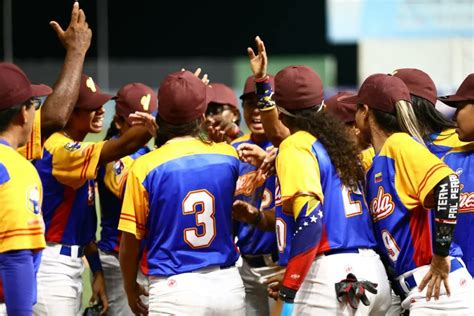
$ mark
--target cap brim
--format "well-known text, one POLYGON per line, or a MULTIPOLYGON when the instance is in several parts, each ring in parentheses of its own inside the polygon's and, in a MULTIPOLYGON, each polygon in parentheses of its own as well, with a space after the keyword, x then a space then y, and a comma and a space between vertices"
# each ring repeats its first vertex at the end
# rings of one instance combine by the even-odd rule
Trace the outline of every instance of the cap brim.
POLYGON ((356 104, 363 103, 361 99, 360 99, 358 95, 355 95, 351 96, 344 96, 337 99, 337 101, 350 104, 356 104))
POLYGON ((108 102, 110 100, 115 96, 107 94, 99 93, 100 94, 96 94, 94 98, 87 107, 81 107, 79 108, 85 109, 94 110, 98 109, 108 102))
POLYGON ((32 84, 31 86, 32 94, 33 97, 47 96, 51 94, 53 91, 54 90, 50 87, 46 85, 42 84, 36 85, 32 84))
POLYGON ((442 102, 451 107, 457 107, 457 102, 466 101, 468 101, 469 100, 464 97, 463 97, 455 95, 448 95, 450 96, 446 96, 438 97, 437 99, 442 102))

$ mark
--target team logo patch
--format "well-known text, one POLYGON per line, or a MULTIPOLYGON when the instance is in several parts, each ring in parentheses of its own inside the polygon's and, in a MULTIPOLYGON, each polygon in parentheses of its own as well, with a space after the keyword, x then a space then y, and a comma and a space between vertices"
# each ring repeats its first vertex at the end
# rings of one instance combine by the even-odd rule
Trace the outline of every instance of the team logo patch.
POLYGON ((474 212, 474 192, 464 192, 460 194, 459 207, 459 212, 464 213, 470 212, 474 212))
POLYGON ((148 111, 151 99, 151 95, 149 94, 142 96, 140 102, 142 106, 144 111, 148 111))
POLYGON ((117 176, 121 174, 125 166, 123 162, 121 161, 123 160, 117 160, 113 166, 113 168, 114 172, 117 176))
POLYGON ((66 149, 66 150, 72 152, 77 150, 81 148, 81 146, 80 142, 70 142, 68 143, 63 147, 66 149))
POLYGON ((91 77, 88 77, 87 81, 86 79, 86 87, 90 89, 92 92, 96 92, 97 90, 94 82, 92 78, 91 77))
POLYGON ((26 199, 27 209, 36 215, 40 213, 40 205, 39 207, 40 194, 38 188, 35 186, 28 188, 26 199))
POLYGON ((378 221, 389 216, 394 211, 395 207, 392 196, 388 193, 384 193, 384 187, 379 185, 377 196, 371 201, 370 206, 370 211, 374 222, 378 221))
POLYGON ((167 283, 168 287, 172 287, 176 286, 176 280, 174 279, 168 279, 167 283))

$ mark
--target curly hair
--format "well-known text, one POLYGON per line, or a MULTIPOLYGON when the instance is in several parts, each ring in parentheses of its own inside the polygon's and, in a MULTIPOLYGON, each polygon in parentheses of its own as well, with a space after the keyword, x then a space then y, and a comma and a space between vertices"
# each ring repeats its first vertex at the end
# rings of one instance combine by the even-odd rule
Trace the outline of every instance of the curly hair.
POLYGON ((332 114, 326 111, 316 111, 314 109, 292 110, 291 112, 298 117, 284 115, 285 125, 287 125, 309 133, 321 141, 338 173, 342 183, 347 187, 352 188, 365 181, 365 176, 360 159, 360 151, 355 140, 351 136, 347 127, 332 114))

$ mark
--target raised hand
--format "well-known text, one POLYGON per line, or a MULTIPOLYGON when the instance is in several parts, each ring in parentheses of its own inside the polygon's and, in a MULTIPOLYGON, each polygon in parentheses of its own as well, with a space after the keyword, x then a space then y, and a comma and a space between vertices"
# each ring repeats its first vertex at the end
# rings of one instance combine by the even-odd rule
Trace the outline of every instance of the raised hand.
POLYGON ((83 10, 79 8, 79 3, 75 2, 72 9, 71 18, 68 28, 64 31, 61 27, 56 21, 52 21, 49 23, 50 25, 56 33, 60 41, 67 51, 68 50, 74 49, 85 55, 90 46, 92 36, 92 32, 87 23, 85 14, 83 10))
POLYGON ((268 61, 264 43, 258 35, 255 39, 258 54, 256 55, 252 48, 248 46, 247 50, 249 58, 251 68, 256 80, 264 78, 267 74, 267 69, 268 61))
POLYGON ((154 137, 156 137, 156 134, 159 127, 158 126, 156 122, 156 120, 154 116, 146 112, 144 112, 136 111, 136 112, 129 114, 129 118, 131 121, 131 125, 140 125, 145 126, 150 134, 154 137))
MULTIPOLYGON (((204 74, 202 78, 200 78, 202 82, 206 85, 210 84, 208 83, 210 82, 207 74, 204 74)), ((197 77, 199 78, 200 74, 201 74, 202 70, 201 68, 197 68, 193 74, 197 77)), ((186 71, 186 69, 182 68, 181 71, 186 71)))

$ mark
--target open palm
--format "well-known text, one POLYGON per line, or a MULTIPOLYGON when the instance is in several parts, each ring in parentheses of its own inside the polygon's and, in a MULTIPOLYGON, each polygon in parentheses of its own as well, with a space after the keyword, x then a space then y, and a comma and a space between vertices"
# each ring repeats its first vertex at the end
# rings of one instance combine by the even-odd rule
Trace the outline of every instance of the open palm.
POLYGON ((252 71, 254 75, 256 80, 263 78, 267 75, 267 69, 268 61, 266 52, 264 44, 258 35, 255 40, 258 52, 257 56, 252 48, 248 46, 247 51, 249 56, 250 64, 252 71))

